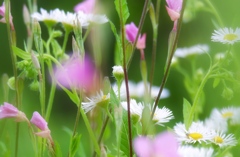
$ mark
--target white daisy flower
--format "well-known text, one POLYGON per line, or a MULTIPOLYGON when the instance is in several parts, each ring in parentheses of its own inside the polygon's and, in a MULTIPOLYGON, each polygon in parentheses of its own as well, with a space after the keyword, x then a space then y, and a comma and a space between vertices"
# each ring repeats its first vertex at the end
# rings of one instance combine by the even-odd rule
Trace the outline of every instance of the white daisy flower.
MULTIPOLYGON (((143 82, 135 83, 131 81, 128 81, 128 82, 130 97, 136 99, 142 99, 144 97, 145 93, 145 87, 143 82)), ((122 100, 126 100, 126 86, 124 80, 121 86, 120 91, 121 98, 122 100)), ((155 99, 157 96, 159 91, 159 87, 155 86, 152 86, 151 97, 151 98, 155 99)), ((169 97, 170 94, 168 89, 164 88, 163 90, 160 98, 163 99, 169 97)), ((118 95, 117 89, 117 85, 115 83, 113 86, 114 91, 115 91, 116 95, 118 95)), ((148 86, 149 88, 149 83, 148 86)))
POLYGON ((205 118, 204 125, 205 127, 210 129, 213 130, 218 131, 227 132, 228 128, 228 126, 227 121, 223 120, 223 119, 211 116, 210 118, 206 119, 205 118))
POLYGON ((219 131, 220 132, 215 131, 212 135, 212 139, 210 141, 219 146, 219 147, 223 147, 234 146, 237 144, 237 140, 235 138, 233 134, 228 134, 228 135, 224 133, 219 131))
MULTIPOLYGON (((141 118, 142 116, 142 112, 144 108, 143 104, 142 106, 142 103, 139 102, 138 104, 135 99, 131 99, 130 102, 130 112, 134 120, 134 122, 138 122, 141 118)), ((127 102, 121 102, 122 107, 127 111, 128 111, 127 102)))
POLYGON ((190 146, 182 146, 180 147, 179 147, 178 151, 180 156, 183 157, 212 157, 216 156, 214 154, 214 149, 210 147, 211 148, 207 148, 201 147, 201 148, 190 146))
POLYGON ((80 11, 77 13, 66 12, 62 10, 58 9, 56 9, 49 11, 49 13, 45 10, 41 8, 40 11, 40 13, 37 12, 32 14, 31 17, 39 21, 43 21, 47 23, 51 23, 50 22, 54 24, 60 22, 60 23, 72 26, 76 23, 77 20, 79 20, 81 27, 85 28, 91 23, 102 24, 108 22, 107 16, 103 15, 87 14, 81 11, 80 11))
POLYGON ((178 139, 180 142, 189 143, 193 143, 200 142, 198 143, 205 142, 206 142, 211 139, 211 131, 203 125, 203 122, 193 122, 189 129, 188 130, 186 129, 184 124, 182 123, 177 123, 175 127, 174 125, 174 130, 178 137, 178 139))
POLYGON ((177 48, 177 49, 174 54, 175 57, 179 57, 184 58, 188 56, 190 56, 204 53, 209 51, 209 46, 205 44, 198 44, 200 45, 195 45, 191 47, 177 48))
POLYGON ((110 95, 109 93, 106 95, 105 96, 101 90, 100 92, 96 94, 97 95, 90 97, 92 98, 86 98, 90 101, 88 102, 82 102, 82 107, 85 112, 86 113, 90 111, 97 106, 102 108, 107 109, 107 107, 109 103, 110 99, 110 95))
POLYGON ((240 108, 234 107, 227 107, 229 108, 224 108, 220 110, 216 109, 213 109, 212 114, 211 112, 211 117, 215 119, 220 119, 218 120, 229 122, 230 125, 236 125, 240 124, 240 108))
POLYGON ((232 28, 226 28, 226 27, 218 30, 214 30, 214 34, 213 32, 211 39, 214 42, 220 42, 224 44, 229 44, 233 45, 235 42, 239 42, 240 40, 240 28, 236 28, 234 31, 232 28))
POLYGON ((174 117, 172 113, 172 111, 165 107, 161 108, 159 108, 157 107, 153 117, 153 122, 154 120, 155 124, 163 126, 163 123, 166 123, 173 119, 174 117))

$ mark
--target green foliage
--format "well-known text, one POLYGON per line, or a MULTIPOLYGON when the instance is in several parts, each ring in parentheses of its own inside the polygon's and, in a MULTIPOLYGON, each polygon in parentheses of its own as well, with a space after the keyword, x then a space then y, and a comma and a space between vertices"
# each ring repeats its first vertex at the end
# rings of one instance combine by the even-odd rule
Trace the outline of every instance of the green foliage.
MULTIPOLYGON (((124 110, 123 112, 122 119, 122 124, 120 134, 120 150, 122 151, 123 155, 126 155, 128 157, 130 156, 129 151, 130 146, 129 145, 129 139, 128 124, 127 111, 124 110)), ((136 137, 137 132, 135 126, 134 128, 132 124, 132 135, 133 139, 135 135, 136 137)), ((130 123, 133 124, 133 122, 130 123)))
POLYGON ((121 39, 117 32, 115 25, 110 21, 109 21, 111 28, 112 31, 115 37, 116 41, 116 45, 115 52, 114 57, 115 55, 115 65, 122 65, 123 59, 123 54, 120 52, 122 52, 122 48, 121 39))
POLYGON ((30 60, 31 58, 31 54, 27 52, 22 50, 19 48, 15 46, 12 46, 13 51, 16 55, 24 60, 30 60))
POLYGON ((128 0, 115 0, 115 7, 118 14, 121 20, 122 17, 123 23, 124 24, 125 24, 127 20, 130 15, 128 8, 127 1, 128 0))
POLYGON ((70 144, 70 148, 69 157, 74 157, 79 148, 80 144, 81 135, 75 135, 75 136, 71 138, 70 144))
POLYGON ((187 130, 189 127, 190 127, 193 120, 193 115, 191 115, 191 110, 192 108, 190 103, 184 98, 183 101, 183 113, 184 123, 187 130))

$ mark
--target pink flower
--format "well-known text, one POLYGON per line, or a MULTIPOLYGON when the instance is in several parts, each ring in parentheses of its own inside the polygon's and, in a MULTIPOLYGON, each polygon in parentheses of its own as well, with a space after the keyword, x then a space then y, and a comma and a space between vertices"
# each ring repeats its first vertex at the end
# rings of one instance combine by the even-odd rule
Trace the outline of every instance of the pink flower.
MULTIPOLYGON (((1 7, 0 5, 0 16, 4 17, 1 19, 0 18, 0 22, 5 23, 6 23, 5 14, 5 4, 4 1, 1 7)), ((13 25, 11 13, 9 13, 10 18, 9 16, 9 18, 10 22, 9 20, 11 28, 13 31, 14 29, 14 25, 13 25)))
POLYGON ((71 58, 64 63, 63 63, 62 67, 57 67, 55 71, 55 77, 58 83, 59 83, 65 87, 68 88, 74 87, 79 88, 90 89, 93 85, 94 75, 95 69, 89 58, 85 57, 85 58, 82 62, 79 57, 72 56, 71 58))
POLYGON ((147 137, 141 136, 143 137, 137 137, 134 141, 134 149, 138 157, 151 157, 155 156, 174 157, 180 157, 180 156, 177 152, 178 148, 178 144, 176 139, 174 135, 173 134, 168 132, 164 132, 156 136, 155 139, 152 140, 147 137))
POLYGON ((178 20, 180 16, 180 12, 182 8, 182 0, 166 0, 168 6, 166 6, 167 11, 172 21, 174 21, 178 20))
POLYGON ((43 117, 37 112, 35 111, 33 114, 32 118, 31 118, 30 122, 35 125, 35 126, 41 130, 40 132, 36 133, 35 134, 39 136, 44 138, 48 138, 51 139, 50 131, 48 127, 47 123, 43 117))
POLYGON ((5 118, 16 118, 17 123, 18 122, 23 121, 28 121, 28 119, 27 119, 25 114, 17 109, 16 107, 6 102, 5 101, 3 106, 2 104, 0 107, 0 119, 5 118))
MULTIPOLYGON (((130 24, 125 25, 126 31, 126 37, 129 42, 134 43, 135 40, 138 32, 138 28, 136 26, 132 21, 130 24)), ((140 35, 137 42, 136 48, 139 49, 145 49, 146 45, 146 34, 141 35, 143 36, 140 35)))
POLYGON ((74 11, 77 12, 81 11, 88 14, 93 13, 95 5, 95 0, 84 0, 84 1, 79 3, 74 7, 74 11))

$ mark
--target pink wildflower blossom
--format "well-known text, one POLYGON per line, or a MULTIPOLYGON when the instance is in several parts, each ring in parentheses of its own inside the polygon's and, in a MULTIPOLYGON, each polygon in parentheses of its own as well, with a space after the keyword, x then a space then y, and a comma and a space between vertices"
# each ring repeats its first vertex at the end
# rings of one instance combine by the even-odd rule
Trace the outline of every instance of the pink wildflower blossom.
POLYGON ((88 14, 93 13, 95 5, 95 0, 83 0, 85 1, 78 3, 76 6, 75 4, 74 11, 77 12, 81 11, 88 14))
POLYGON ((35 126, 41 130, 40 132, 36 133, 34 133, 38 136, 45 138, 51 139, 50 131, 48 127, 48 125, 44 118, 37 112, 35 111, 33 114, 32 118, 31 118, 30 122, 35 125, 35 126))
POLYGON ((59 83, 65 87, 68 88, 76 87, 77 88, 83 88, 88 90, 89 89, 93 86, 93 81, 95 69, 89 58, 85 57, 85 59, 81 61, 82 60, 78 57, 72 56, 69 60, 64 63, 63 63, 62 67, 57 67, 55 71, 55 77, 58 83, 59 83))
MULTIPOLYGON (((126 37, 129 42, 134 43, 135 40, 138 32, 138 28, 136 26, 132 21, 130 24, 125 25, 126 31, 126 37)), ((146 45, 146 34, 141 35, 143 36, 140 35, 137 42, 136 48, 141 50, 144 49, 145 49, 146 45)))
MULTIPOLYGON (((0 16, 2 16, 2 19, 1 17, 0 22, 5 23, 6 23, 5 14, 5 5, 4 1, 1 7, 0 5, 0 16)), ((9 13, 9 17, 10 15, 9 19, 10 25, 12 30, 14 30, 14 25, 13 25, 11 13, 9 13)))
POLYGON ((134 141, 134 149, 138 157, 151 157, 155 156, 174 157, 180 157, 180 156, 177 151, 178 151, 178 144, 176 139, 173 134, 168 132, 164 132, 156 136, 155 139, 152 140, 147 137, 141 136, 143 137, 137 137, 134 141))
POLYGON ((167 11, 172 21, 174 21, 178 20, 180 16, 180 12, 182 8, 182 0, 166 0, 168 6, 166 6, 167 11))
POLYGON ((182 8, 182 0, 166 0, 168 6, 166 6, 167 11, 172 21, 174 21, 173 31, 174 30, 178 29, 177 28, 177 21, 180 17, 180 12, 182 8))
POLYGON ((25 114, 17 109, 16 107, 6 102, 5 101, 3 106, 2 104, 0 107, 0 119, 7 118, 15 118, 17 122, 25 121, 29 121, 28 120, 25 114))

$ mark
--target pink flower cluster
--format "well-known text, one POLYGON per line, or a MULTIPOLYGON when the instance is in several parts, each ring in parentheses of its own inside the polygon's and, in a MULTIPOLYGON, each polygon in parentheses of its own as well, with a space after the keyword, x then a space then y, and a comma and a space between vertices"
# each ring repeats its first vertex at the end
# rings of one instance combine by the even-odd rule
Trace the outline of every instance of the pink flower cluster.
MULTIPOLYGON (((126 31, 126 36, 127 40, 131 43, 135 43, 134 42, 136 39, 138 31, 138 29, 134 23, 132 22, 129 24, 125 25, 126 31)), ((141 35, 143 36, 140 35, 137 42, 136 47, 137 49, 141 50, 145 49, 146 45, 146 34, 141 35)))
MULTIPOLYGON (((7 118, 15 118, 17 122, 20 122, 25 121, 29 122, 29 121, 26 116, 22 111, 20 111, 14 106, 13 105, 6 102, 5 101, 3 106, 2 104, 0 107, 0 119, 7 118)), ((32 117, 30 121, 33 124, 41 130, 41 132, 35 133, 38 136, 49 139, 52 141, 51 134, 50 136, 50 131, 48 127, 47 123, 43 117, 37 112, 34 112, 32 117)))

